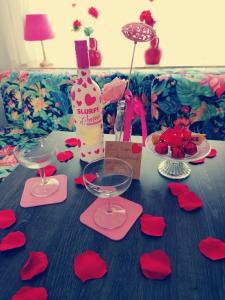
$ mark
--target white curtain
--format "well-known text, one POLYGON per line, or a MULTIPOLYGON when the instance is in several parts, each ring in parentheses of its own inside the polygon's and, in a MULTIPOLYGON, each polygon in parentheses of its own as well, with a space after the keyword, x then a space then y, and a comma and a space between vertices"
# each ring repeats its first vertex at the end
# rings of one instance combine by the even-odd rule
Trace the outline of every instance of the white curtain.
POLYGON ((30 59, 28 54, 23 36, 23 28, 24 16, 28 9, 28 0, 0 0, 0 70, 9 70, 18 69, 24 66, 28 63, 30 59))

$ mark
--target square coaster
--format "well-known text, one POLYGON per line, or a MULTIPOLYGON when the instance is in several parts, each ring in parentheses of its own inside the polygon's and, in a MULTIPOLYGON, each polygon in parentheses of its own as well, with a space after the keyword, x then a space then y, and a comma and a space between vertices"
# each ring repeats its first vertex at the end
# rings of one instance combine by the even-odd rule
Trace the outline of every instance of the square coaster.
POLYGON ((22 196, 20 203, 21 207, 25 207, 23 208, 30 207, 39 206, 51 204, 60 203, 66 200, 67 196, 67 176, 65 175, 54 175, 56 176, 52 176, 57 179, 60 183, 60 185, 57 191, 53 194, 47 197, 36 197, 31 194, 31 186, 36 183, 40 181, 40 178, 31 178, 26 181, 22 196))
POLYGON ((81 214, 80 219, 81 223, 91 228, 105 236, 113 240, 119 240, 123 239, 135 222, 141 214, 143 210, 143 208, 141 205, 134 202, 118 196, 119 197, 113 197, 113 203, 114 203, 121 206, 125 208, 127 213, 127 218, 125 222, 120 227, 113 229, 106 229, 101 227, 96 224, 93 217, 95 212, 97 208, 107 203, 108 199, 98 198, 81 214))

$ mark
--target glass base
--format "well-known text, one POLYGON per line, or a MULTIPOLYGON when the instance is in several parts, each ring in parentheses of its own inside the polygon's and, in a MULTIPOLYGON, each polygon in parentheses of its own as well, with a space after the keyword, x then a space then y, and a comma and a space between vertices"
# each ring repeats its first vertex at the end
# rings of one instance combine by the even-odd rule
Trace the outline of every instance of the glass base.
POLYGON ((158 169, 159 173, 165 177, 167 178, 174 179, 183 179, 188 177, 191 173, 191 169, 185 162, 179 161, 165 160, 159 164, 158 169))
POLYGON ((121 206, 114 204, 112 204, 111 207, 111 211, 108 211, 108 205, 104 205, 98 208, 95 213, 94 218, 95 223, 99 226, 106 229, 114 229, 120 227, 125 222, 127 217, 126 212, 126 210, 121 206))
POLYGON ((38 197, 47 197, 55 193, 58 189, 60 184, 58 180, 54 178, 46 178, 46 183, 43 184, 40 178, 40 182, 35 184, 31 187, 31 192, 33 196, 38 197))

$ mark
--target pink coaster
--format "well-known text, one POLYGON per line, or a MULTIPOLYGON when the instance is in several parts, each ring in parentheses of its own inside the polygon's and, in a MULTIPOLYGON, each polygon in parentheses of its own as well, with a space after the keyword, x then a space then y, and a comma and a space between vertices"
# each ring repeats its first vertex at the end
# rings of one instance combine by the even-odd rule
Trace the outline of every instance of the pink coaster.
POLYGON ((59 189, 53 194, 47 197, 36 197, 32 195, 30 191, 30 187, 35 183, 40 181, 40 178, 31 178, 26 181, 22 196, 20 203, 21 207, 25 207, 24 208, 51 204, 58 203, 65 201, 67 197, 67 176, 65 175, 54 175, 56 176, 52 176, 57 179, 60 183, 59 189))
POLYGON ((113 203, 121 206, 125 208, 127 213, 127 218, 124 224, 117 228, 110 230, 111 229, 106 229, 101 227, 96 224, 93 217, 95 212, 97 208, 107 203, 108 199, 98 198, 81 214, 80 219, 81 223, 82 223, 91 228, 113 240, 119 240, 123 239, 133 225, 137 219, 141 214, 143 210, 143 208, 141 205, 134 202, 126 199, 122 197, 114 197, 113 199, 113 203))

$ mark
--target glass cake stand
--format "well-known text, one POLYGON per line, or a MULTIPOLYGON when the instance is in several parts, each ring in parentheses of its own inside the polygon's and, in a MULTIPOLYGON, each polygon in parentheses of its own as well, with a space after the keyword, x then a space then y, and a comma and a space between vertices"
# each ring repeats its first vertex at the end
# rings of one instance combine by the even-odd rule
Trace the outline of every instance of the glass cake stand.
MULTIPOLYGON (((210 145, 206 139, 199 145, 197 145, 197 153, 191 156, 186 154, 185 158, 181 159, 172 158, 170 150, 167 154, 162 155, 156 152, 154 148, 155 146, 152 142, 152 134, 147 137, 146 141, 146 145, 153 153, 162 158, 164 158, 164 160, 159 164, 158 169, 159 173, 163 176, 172 179, 183 179, 188 177, 191 173, 191 169, 187 163, 186 162, 194 161, 202 159, 206 157, 209 153, 211 149, 210 145)), ((160 134, 163 132, 161 131, 157 132, 154 132, 160 134)))

